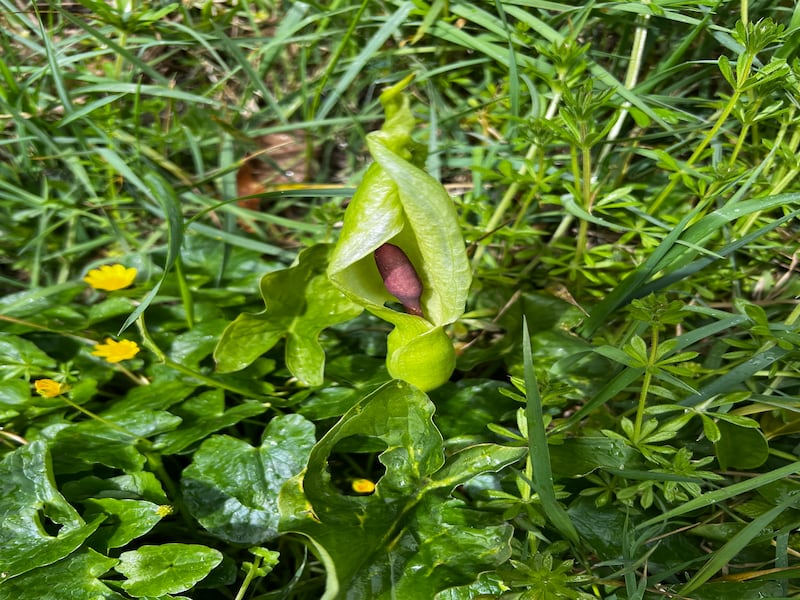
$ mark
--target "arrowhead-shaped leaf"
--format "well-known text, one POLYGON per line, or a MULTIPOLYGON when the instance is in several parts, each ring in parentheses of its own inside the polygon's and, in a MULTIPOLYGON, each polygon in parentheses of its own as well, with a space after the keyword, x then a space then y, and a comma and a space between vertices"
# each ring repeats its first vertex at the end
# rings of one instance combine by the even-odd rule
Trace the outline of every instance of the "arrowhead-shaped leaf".
POLYGON ((495 471, 518 460, 526 450, 486 444, 461 451, 445 463, 442 437, 432 421, 434 407, 426 395, 413 386, 396 380, 358 402, 313 448, 306 471, 286 483, 280 494, 281 530, 305 534, 325 565, 329 576, 325 599, 431 598, 442 589, 472 582, 480 572, 497 566, 510 555, 511 526, 492 514, 475 511, 449 496, 451 489, 480 473, 495 471), (371 496, 346 496, 331 483, 329 459, 337 446, 361 443, 386 447, 378 459, 387 468, 371 496))
POLYGON ((218 371, 224 373, 242 369, 276 345, 282 338, 286 338, 286 365, 299 380, 309 385, 321 385, 323 381, 325 354, 318 340, 320 332, 331 325, 351 319, 361 313, 362 307, 354 303, 329 281, 325 273, 330 246, 320 244, 307 249, 300 254, 298 264, 289 268, 269 273, 261 279, 261 291, 266 307, 264 312, 256 314, 242 314, 226 328, 214 352, 218 371))

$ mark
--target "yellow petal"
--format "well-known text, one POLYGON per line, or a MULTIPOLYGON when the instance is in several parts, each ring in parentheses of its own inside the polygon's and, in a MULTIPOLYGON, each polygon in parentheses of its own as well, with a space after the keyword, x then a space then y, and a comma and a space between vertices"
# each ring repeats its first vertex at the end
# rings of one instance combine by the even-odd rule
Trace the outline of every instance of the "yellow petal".
POLYGON ((34 387, 37 393, 46 398, 53 398, 58 396, 65 392, 69 389, 69 386, 55 381, 51 379, 40 379, 34 382, 34 387))
POLYGON ((133 358, 137 355, 140 349, 137 343, 129 340, 122 340, 118 342, 108 337, 105 342, 101 344, 97 344, 92 351, 93 355, 102 358, 111 363, 116 363, 133 358))
POLYGON ((374 492, 375 488, 375 484, 371 481, 367 479, 361 478, 353 480, 351 485, 353 490, 357 493, 362 494, 370 494, 374 492))
POLYGON ((98 290, 113 291, 125 288, 132 284, 137 274, 136 268, 126 268, 124 265, 118 264, 113 265, 103 265, 97 269, 93 269, 89 271, 83 280, 93 288, 98 290))

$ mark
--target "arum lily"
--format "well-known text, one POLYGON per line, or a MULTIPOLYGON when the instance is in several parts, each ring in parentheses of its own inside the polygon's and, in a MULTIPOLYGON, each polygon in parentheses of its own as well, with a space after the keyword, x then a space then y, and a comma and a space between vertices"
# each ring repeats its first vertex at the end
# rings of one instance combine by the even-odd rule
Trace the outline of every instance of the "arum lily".
POLYGON ((381 101, 387 117, 381 129, 366 136, 368 148, 375 162, 367 170, 346 211, 341 235, 333 251, 327 271, 329 279, 352 300, 395 327, 388 337, 387 367, 391 376, 408 382, 425 391, 438 387, 450 377, 455 365, 455 351, 444 329, 463 314, 472 277, 453 202, 442 185, 418 166, 419 153, 411 138, 414 121, 407 96, 401 92, 409 82, 408 78, 381 93, 381 101), (404 308, 396 310, 385 304, 398 301, 404 308))

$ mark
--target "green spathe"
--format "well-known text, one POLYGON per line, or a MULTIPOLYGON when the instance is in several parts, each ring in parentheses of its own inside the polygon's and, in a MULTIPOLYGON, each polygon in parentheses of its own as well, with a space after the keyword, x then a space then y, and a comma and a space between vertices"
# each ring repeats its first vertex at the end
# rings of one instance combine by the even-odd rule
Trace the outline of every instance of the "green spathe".
POLYGON ((367 135, 368 148, 375 162, 367 171, 346 212, 341 236, 333 251, 328 269, 329 279, 355 302, 396 327, 388 337, 387 367, 392 377, 406 381, 425 391, 435 388, 447 381, 455 366, 455 352, 443 328, 463 315, 471 280, 471 274, 453 202, 442 185, 416 165, 419 153, 411 138, 414 121, 407 96, 400 93, 411 79, 406 79, 383 92, 381 99, 387 116, 382 129, 367 135), (390 309, 385 304, 396 300, 386 289, 375 262, 374 251, 388 242, 402 249, 412 263, 423 286, 421 299, 422 317, 390 309))

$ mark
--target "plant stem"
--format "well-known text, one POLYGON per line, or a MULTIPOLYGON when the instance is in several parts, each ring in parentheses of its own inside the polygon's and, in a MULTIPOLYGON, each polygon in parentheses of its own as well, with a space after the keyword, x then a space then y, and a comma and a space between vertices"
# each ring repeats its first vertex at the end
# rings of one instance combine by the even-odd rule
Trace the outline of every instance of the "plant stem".
POLYGON ((65 403, 92 419, 104 424, 110 428, 130 437, 138 442, 143 441, 143 439, 119 425, 102 417, 74 402, 62 394, 61 398, 65 403))
MULTIPOLYGON (((642 59, 645 47, 648 31, 646 26, 649 23, 650 15, 642 15, 639 24, 636 28, 624 84, 626 89, 633 89, 637 84, 642 65, 642 59)), ((630 102, 623 102, 622 108, 618 116, 607 137, 607 141, 611 141, 616 140, 629 113, 630 102)), ((610 143, 606 143, 602 148, 598 163, 599 165, 611 150, 612 146, 610 143)))
MULTIPOLYGON (((520 185, 519 181, 514 181, 509 187, 484 228, 484 230, 487 234, 493 231, 501 222, 505 213, 509 208, 519 189, 520 185)), ((520 177, 526 175, 528 170, 528 165, 536 154, 538 147, 536 143, 532 143, 529 148, 517 172, 520 177)), ((555 92, 549 104, 544 118, 548 120, 552 120, 556 114, 557 108, 561 98, 561 92, 555 92)), ((489 240, 488 237, 484 242, 478 245, 472 260, 472 266, 473 270, 477 269, 489 240)))
POLYGON ((652 376, 652 370, 657 360, 659 339, 658 328, 654 325, 651 330, 651 346, 648 364, 644 374, 637 409, 634 426, 634 444, 640 443, 641 432, 646 406, 646 401, 652 376))
POLYGON ((259 571, 262 560, 262 556, 256 555, 255 556, 235 597, 234 600, 241 600, 244 598, 247 591, 254 578, 255 578, 259 571))
POLYGON ((194 326, 194 318, 193 297, 189 288, 182 265, 182 261, 179 255, 174 264, 176 271, 176 275, 183 304, 187 328, 191 330, 194 326))

